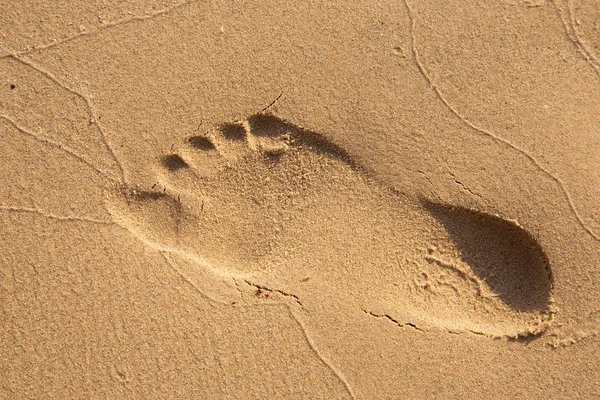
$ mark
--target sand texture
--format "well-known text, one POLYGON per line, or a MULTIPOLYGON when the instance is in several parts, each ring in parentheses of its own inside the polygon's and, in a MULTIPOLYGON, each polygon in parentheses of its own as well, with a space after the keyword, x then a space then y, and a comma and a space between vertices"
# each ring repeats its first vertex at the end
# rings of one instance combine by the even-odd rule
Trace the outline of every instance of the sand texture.
POLYGON ((589 399, 600 398, 600 6, 595 0, 307 2, 243 1, 22 1, 0 3, 0 234, 0 399, 123 398, 589 399))

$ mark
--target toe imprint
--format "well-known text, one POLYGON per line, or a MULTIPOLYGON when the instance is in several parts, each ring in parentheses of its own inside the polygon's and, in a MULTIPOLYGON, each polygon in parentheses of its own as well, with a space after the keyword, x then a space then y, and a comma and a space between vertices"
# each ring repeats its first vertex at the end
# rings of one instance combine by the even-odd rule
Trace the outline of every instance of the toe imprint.
POLYGON ((182 157, 176 154, 172 154, 164 157, 163 156, 162 163, 167 170, 172 171, 176 171, 188 167, 188 165, 182 157))
POLYGON ((207 137, 203 136, 193 136, 188 138, 188 143, 194 148, 200 150, 215 150, 216 148, 212 141, 207 137))
POLYGON ((246 137, 246 130, 242 123, 227 123, 219 126, 218 130, 220 131, 225 139, 232 140, 244 140, 246 137))

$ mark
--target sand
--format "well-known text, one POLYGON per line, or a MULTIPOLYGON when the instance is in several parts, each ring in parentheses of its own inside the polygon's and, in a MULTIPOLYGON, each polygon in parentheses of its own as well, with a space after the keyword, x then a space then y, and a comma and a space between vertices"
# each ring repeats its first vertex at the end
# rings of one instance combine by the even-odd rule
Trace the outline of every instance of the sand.
POLYGON ((105 1, 91 3, 80 1, 17 1, 0 4, 0 133, 2 141, 0 200, 0 398, 336 398, 587 399, 600 397, 600 201, 600 7, 591 0, 471 2, 293 2, 105 1))

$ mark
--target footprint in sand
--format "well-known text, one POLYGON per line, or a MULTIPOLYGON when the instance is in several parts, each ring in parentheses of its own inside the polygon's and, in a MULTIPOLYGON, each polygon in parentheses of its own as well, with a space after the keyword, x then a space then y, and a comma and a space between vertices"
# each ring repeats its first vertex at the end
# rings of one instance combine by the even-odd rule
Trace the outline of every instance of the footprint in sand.
POLYGON ((552 279, 548 261, 536 241, 515 223, 475 211, 412 199, 377 182, 342 149, 315 133, 297 127, 269 114, 256 114, 240 122, 224 124, 203 135, 190 137, 177 151, 162 158, 156 165, 157 181, 152 190, 118 188, 109 196, 108 205, 116 221, 148 244, 162 251, 183 255, 231 282, 252 282, 259 291, 268 289, 291 296, 311 312, 311 301, 338 303, 334 307, 345 307, 347 312, 364 312, 422 330, 443 329, 453 333, 470 332, 490 337, 531 338, 543 333, 552 321, 551 292, 552 279))

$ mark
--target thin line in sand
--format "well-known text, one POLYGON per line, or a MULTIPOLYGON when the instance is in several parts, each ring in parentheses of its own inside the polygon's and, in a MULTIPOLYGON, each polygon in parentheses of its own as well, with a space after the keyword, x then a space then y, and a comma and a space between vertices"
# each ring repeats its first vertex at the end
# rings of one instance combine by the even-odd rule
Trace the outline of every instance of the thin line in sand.
POLYGON ((301 321, 295 314, 291 307, 285 303, 281 303, 285 305, 289 313, 296 322, 300 327, 304 337, 309 346, 317 357, 328 367, 339 380, 343 385, 345 389, 353 400, 356 397, 352 389, 347 380, 344 376, 341 371, 334 367, 332 363, 325 358, 317 348, 314 342, 307 332, 307 329, 301 321))
POLYGON ((415 15, 407 0, 403 0, 409 20, 409 30, 411 41, 411 50, 416 64, 419 71, 435 94, 451 113, 466 125, 483 135, 489 137, 495 141, 511 148, 526 157, 534 166, 557 184, 561 190, 568 203, 569 207, 581 228, 591 237, 596 241, 600 241, 600 236, 596 234, 593 230, 586 225, 575 206, 573 201, 562 180, 554 175, 547 169, 540 164, 535 157, 511 142, 498 136, 491 132, 474 124, 456 110, 449 102, 437 86, 435 85, 421 61, 416 46, 416 42, 414 33, 415 27, 415 15))
POLYGON ((115 178, 105 171, 99 168, 92 162, 88 160, 81 154, 65 145, 47 138, 45 138, 40 135, 28 130, 20 125, 9 117, 5 115, 0 114, 0 118, 6 121, 22 134, 32 138, 37 141, 46 145, 57 149, 67 154, 88 166, 101 175, 113 182, 121 182, 116 178, 115 178))
MULTIPOLYGON (((279 302, 273 305, 285 307, 289 314, 299 327, 305 340, 313 352, 336 377, 342 384, 352 399, 356 398, 347 380, 340 371, 337 370, 321 353, 317 348, 314 342, 308 333, 304 325, 299 319, 290 305, 284 302, 279 302)), ((173 252, 166 250, 158 250, 161 255, 167 263, 176 273, 181 278, 189 284, 193 289, 211 302, 224 305, 231 306, 231 304, 226 302, 217 300, 211 297, 204 292, 176 266, 174 262, 171 261, 167 255, 173 252)), ((260 307, 269 306, 266 304, 249 304, 244 307, 260 307)), ((147 243, 142 239, 138 238, 140 240, 145 244, 147 243)), ((256 285, 248 283, 251 287, 256 285)))
POLYGON ((196 0, 188 0, 173 6, 169 8, 145 15, 134 16, 129 18, 122 19, 109 23, 104 24, 96 28, 88 30, 84 30, 76 34, 57 40, 53 40, 48 43, 36 46, 35 45, 29 49, 21 51, 9 51, 8 54, 0 56, 0 59, 13 56, 16 57, 27 55, 36 51, 45 50, 71 41, 83 36, 93 36, 105 30, 130 23, 149 20, 161 15, 165 15, 177 9, 196 2, 196 0))
POLYGON ((45 76, 64 89, 80 98, 85 102, 88 112, 88 116, 91 122, 97 126, 103 143, 109 152, 113 160, 116 164, 119 170, 121 182, 126 183, 125 170, 114 152, 106 134, 105 130, 100 123, 92 104, 88 97, 84 95, 60 80, 56 76, 37 65, 32 61, 16 55, 10 55, 9 57, 22 64, 35 70, 45 76))
POLYGON ((64 221, 80 222, 84 222, 107 225, 116 225, 113 221, 102 220, 88 217, 76 216, 63 216, 50 213, 40 209, 27 207, 20 207, 14 206, 0 205, 0 211, 4 211, 22 213, 31 213, 38 214, 44 217, 57 220, 64 221))
POLYGON ((563 26, 567 37, 573 44, 595 71, 596 75, 600 78, 600 62, 589 49, 587 45, 577 30, 577 24, 575 20, 575 14, 572 8, 572 2, 568 0, 565 0, 566 6, 566 19, 562 9, 558 3, 561 0, 551 0, 555 8, 563 26))

